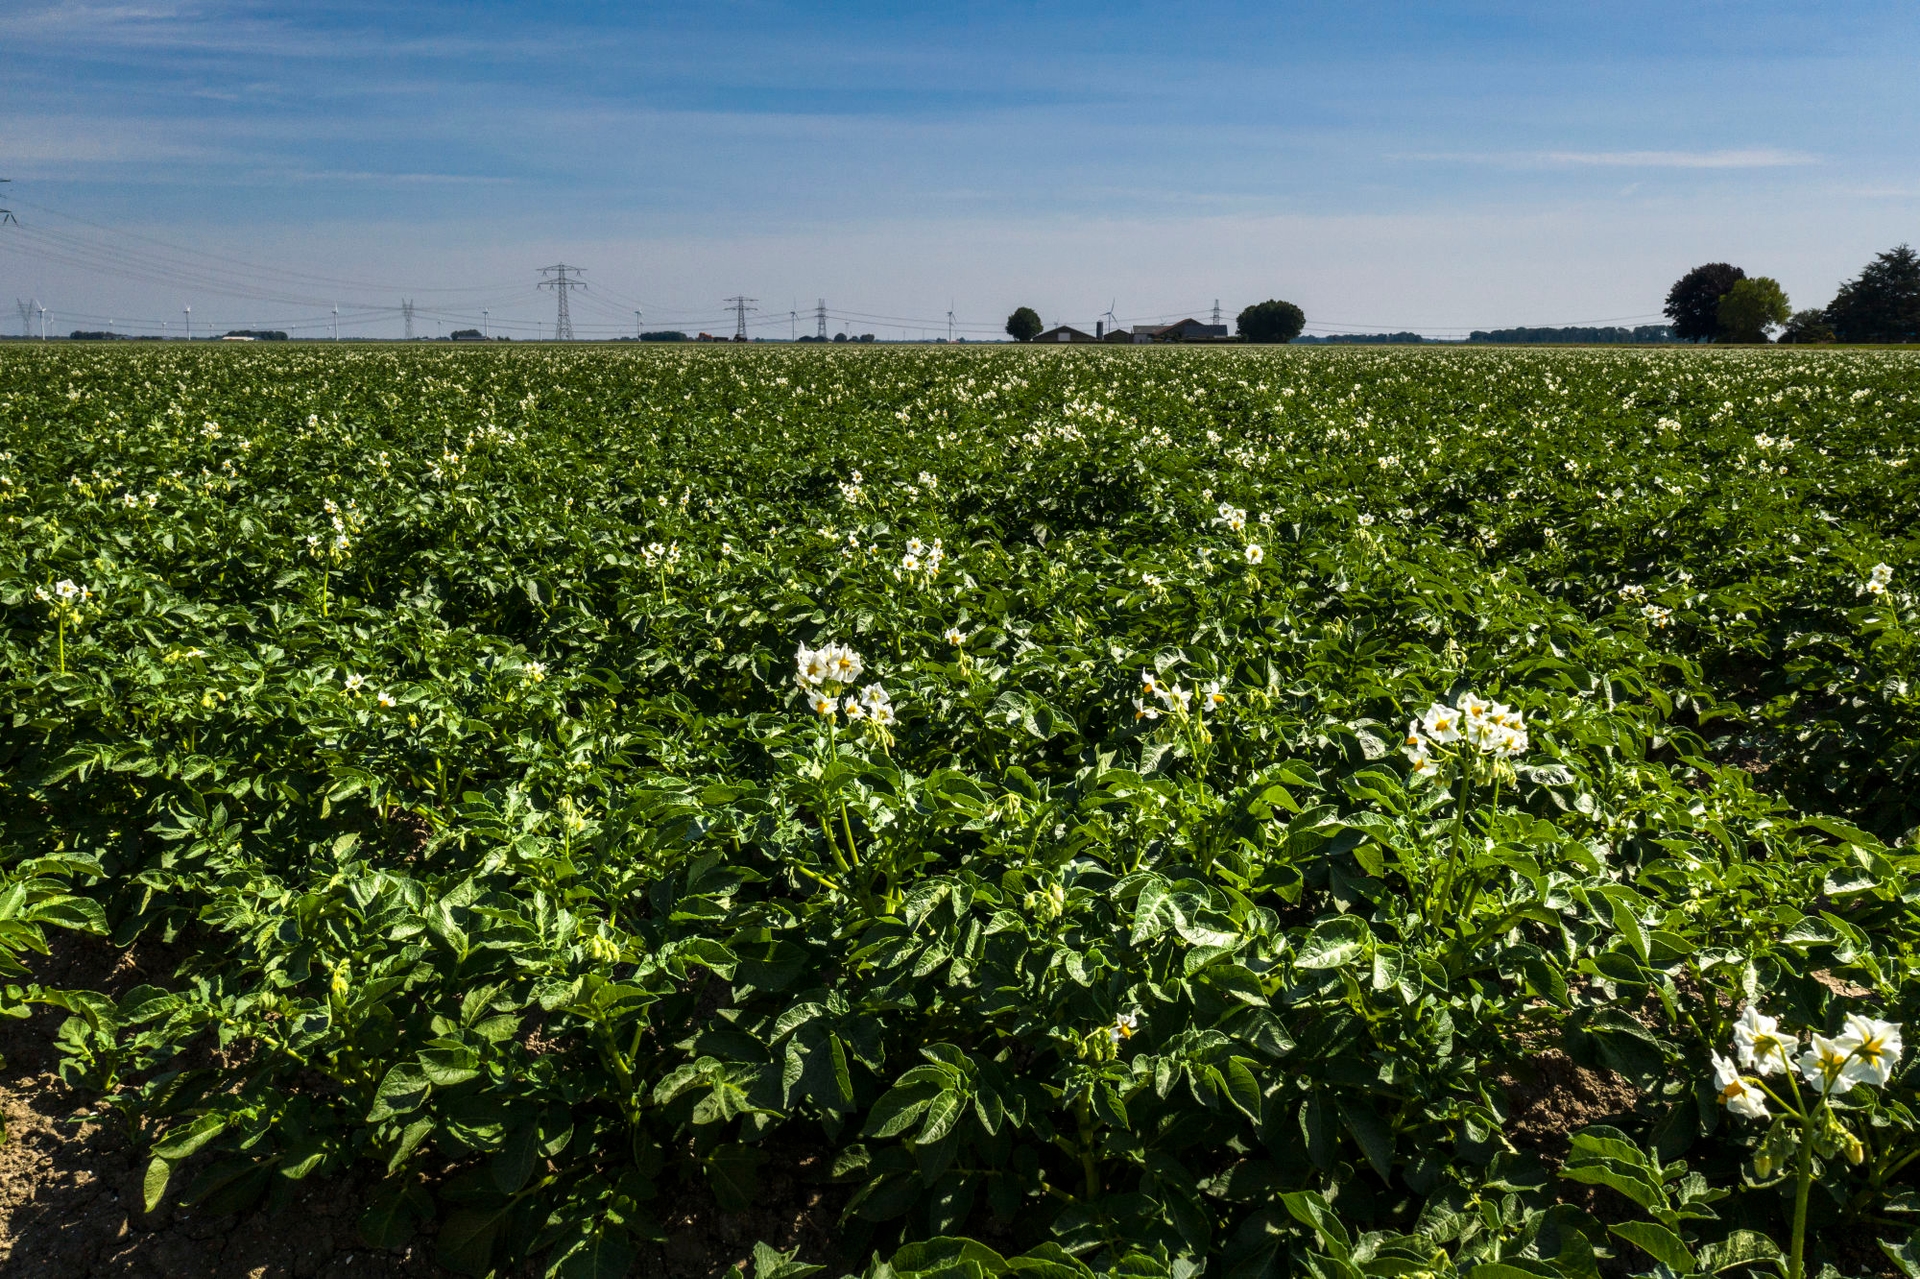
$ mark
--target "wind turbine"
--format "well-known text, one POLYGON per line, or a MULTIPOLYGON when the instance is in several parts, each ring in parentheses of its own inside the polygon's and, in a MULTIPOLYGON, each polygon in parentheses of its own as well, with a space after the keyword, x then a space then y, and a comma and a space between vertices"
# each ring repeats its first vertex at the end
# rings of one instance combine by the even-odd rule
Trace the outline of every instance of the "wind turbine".
POLYGON ((1103 317, 1107 322, 1107 333, 1110 334, 1117 329, 1117 318, 1115 314, 1115 306, 1117 302, 1117 298, 1110 300, 1110 305, 1103 317))

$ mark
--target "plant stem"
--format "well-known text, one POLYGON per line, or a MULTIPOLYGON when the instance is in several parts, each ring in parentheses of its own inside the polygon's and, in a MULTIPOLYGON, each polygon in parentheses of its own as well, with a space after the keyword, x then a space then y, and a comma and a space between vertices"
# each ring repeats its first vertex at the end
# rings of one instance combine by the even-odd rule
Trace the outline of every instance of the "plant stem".
POLYGON ((830 818, 825 815, 821 815, 820 820, 825 837, 837 868, 844 875, 850 868, 840 848, 838 840, 833 831, 830 818))
POLYGON ((840 806, 840 811, 847 844, 847 851, 850 862, 853 866, 859 866, 859 861, 854 836, 852 831, 846 805, 843 799, 840 806))
POLYGON ((1085 1201, 1091 1202, 1099 1197, 1101 1190, 1098 1161, 1094 1149, 1094 1135, 1089 1106, 1091 1093, 1090 1089, 1077 1100, 1075 1109, 1079 1130, 1079 1151, 1083 1174, 1085 1201))
POLYGON ((1796 1180, 1795 1205, 1788 1279, 1803 1279, 1804 1267, 1803 1263, 1805 1231, 1811 1181, 1811 1160, 1814 1135, 1811 1107, 1802 1119, 1802 1137, 1796 1161, 1796 1180))

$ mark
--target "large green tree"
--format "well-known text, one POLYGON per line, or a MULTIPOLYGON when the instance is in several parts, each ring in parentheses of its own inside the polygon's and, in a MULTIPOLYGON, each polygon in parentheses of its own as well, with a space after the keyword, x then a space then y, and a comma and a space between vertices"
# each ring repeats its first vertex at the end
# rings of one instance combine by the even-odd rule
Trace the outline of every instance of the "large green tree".
POLYGON ((1029 307, 1021 306, 1010 315, 1006 323, 1005 331, 1017 341, 1025 342, 1030 341, 1043 330, 1043 323, 1038 313, 1029 307))
POLYGON ((1823 311, 1818 309, 1806 309, 1794 313, 1788 320, 1784 331, 1777 340, 1783 344, 1816 344, 1831 343, 1835 341, 1835 334, 1823 311))
POLYGON ((1755 277, 1738 281, 1718 300, 1717 311, 1721 341, 1755 343, 1769 341, 1767 329, 1786 324, 1791 314, 1788 299, 1778 282, 1768 277, 1755 277))
POLYGON ((1920 254, 1904 243, 1875 257, 1854 280, 1845 283, 1825 312, 1837 339, 1848 342, 1903 343, 1920 342, 1920 254))
POLYGON ((1718 309, 1719 301, 1738 281, 1745 278, 1745 271, 1728 263, 1709 263, 1692 269, 1672 286, 1666 298, 1664 313, 1671 322, 1674 335, 1679 340, 1696 342, 1714 340, 1720 333, 1718 309))
POLYGON ((1304 327, 1305 313, 1294 303, 1276 300, 1268 300, 1245 308, 1237 317, 1237 333, 1247 341, 1257 343, 1288 343, 1298 336, 1304 327))

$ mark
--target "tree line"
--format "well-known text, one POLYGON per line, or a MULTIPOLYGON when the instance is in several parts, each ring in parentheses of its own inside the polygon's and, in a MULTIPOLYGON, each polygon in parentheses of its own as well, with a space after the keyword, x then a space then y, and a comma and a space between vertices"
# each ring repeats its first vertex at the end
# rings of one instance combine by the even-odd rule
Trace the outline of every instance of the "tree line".
POLYGON ((1793 311, 1783 289, 1772 277, 1748 277, 1743 269, 1725 262, 1704 264, 1686 273, 1669 290, 1664 309, 1676 338, 1685 341, 1751 343, 1777 340, 1782 343, 1920 343, 1920 254, 1905 243, 1875 256, 1854 279, 1843 282, 1827 307, 1793 311))

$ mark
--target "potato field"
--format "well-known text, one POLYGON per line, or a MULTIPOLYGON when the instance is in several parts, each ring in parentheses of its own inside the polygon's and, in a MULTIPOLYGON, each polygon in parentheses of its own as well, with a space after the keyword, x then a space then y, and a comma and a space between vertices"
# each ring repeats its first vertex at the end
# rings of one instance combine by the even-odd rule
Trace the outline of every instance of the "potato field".
POLYGON ((214 1215, 289 1207, 316 1179, 375 1185, 358 1233, 371 1249, 419 1238, 458 1274, 653 1275, 674 1213, 738 1214, 797 1184, 825 1247, 758 1247, 750 1276, 1599 1279, 1607 1275, 1920 1275, 1920 1084, 1899 1029, 1920 1014, 1920 354, 1857 350, 1167 350, 41 346, 0 346, 0 1013, 48 1020, 71 1095, 140 1144, 146 1200, 214 1215), (109 951, 147 975, 130 988, 72 990, 45 978, 50 955, 109 951))

